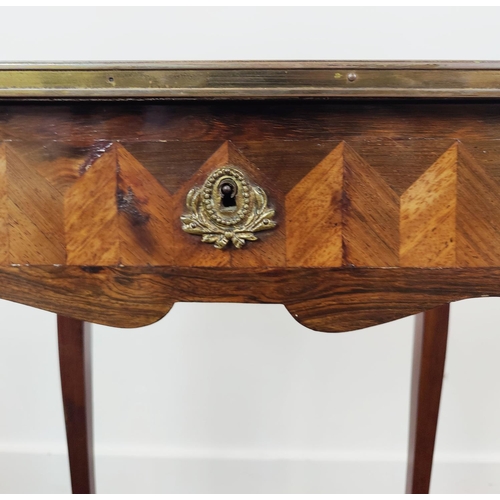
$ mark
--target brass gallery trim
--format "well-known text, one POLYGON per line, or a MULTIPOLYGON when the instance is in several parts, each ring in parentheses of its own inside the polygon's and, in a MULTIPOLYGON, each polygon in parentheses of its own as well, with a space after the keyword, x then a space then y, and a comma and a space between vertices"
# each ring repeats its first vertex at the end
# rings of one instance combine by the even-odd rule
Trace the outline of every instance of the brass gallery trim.
POLYGON ((477 98, 500 97, 500 62, 385 62, 273 61, 215 62, 196 62, 86 63, 0 63, 0 98, 175 98, 285 98, 308 97, 428 97, 477 98))

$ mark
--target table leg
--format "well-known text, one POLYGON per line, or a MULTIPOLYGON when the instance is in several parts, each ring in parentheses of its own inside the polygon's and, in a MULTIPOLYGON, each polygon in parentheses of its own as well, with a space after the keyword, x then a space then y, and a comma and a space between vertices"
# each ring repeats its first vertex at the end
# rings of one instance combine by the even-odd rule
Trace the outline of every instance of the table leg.
POLYGON ((91 383, 90 342, 90 324, 71 318, 58 315, 57 320, 60 369, 63 400, 69 459, 72 488, 72 493, 95 493, 93 462, 92 410, 91 383))
POLYGON ((411 398, 409 449, 406 493, 429 493, 433 457, 444 369, 446 352, 449 316, 449 303, 421 314, 417 316, 414 344, 411 398))

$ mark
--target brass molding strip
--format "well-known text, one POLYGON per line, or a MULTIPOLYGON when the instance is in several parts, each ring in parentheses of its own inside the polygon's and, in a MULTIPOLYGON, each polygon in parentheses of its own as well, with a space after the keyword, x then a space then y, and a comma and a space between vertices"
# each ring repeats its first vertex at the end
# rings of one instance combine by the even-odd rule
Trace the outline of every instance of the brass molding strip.
POLYGON ((243 62, 99 63, 0 63, 0 98, 66 98, 70 99, 101 98, 259 98, 336 97, 418 97, 481 98, 500 97, 500 62, 336 62, 320 61, 258 62, 247 61, 243 62))

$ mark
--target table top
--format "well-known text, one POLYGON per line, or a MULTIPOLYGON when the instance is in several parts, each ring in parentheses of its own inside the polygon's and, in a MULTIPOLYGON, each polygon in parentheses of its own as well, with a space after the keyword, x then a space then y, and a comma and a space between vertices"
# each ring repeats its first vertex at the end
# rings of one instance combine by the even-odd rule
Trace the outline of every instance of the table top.
POLYGON ((284 303, 294 318, 310 328, 325 331, 345 331, 385 322, 466 297, 500 295, 500 100, 500 63, 487 62, 241 62, 193 63, 4 64, 0 68, 0 296, 79 319, 121 327, 145 325, 161 318, 176 301, 284 303))

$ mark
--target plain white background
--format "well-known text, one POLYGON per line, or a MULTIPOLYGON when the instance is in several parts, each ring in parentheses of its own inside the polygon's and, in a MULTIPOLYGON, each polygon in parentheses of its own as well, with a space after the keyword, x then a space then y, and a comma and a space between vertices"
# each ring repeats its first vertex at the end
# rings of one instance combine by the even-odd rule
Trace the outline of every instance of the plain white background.
MULTIPOLYGON (((98 326, 94 328, 95 435, 97 459, 97 487, 99 492, 400 492, 404 491, 413 317, 349 334, 320 334, 298 325, 282 306, 177 304, 166 318, 151 327, 133 330, 120 330, 98 326)), ((499 8, 336 8, 30 8, 1 10, 0 59, 4 61, 83 60, 276 59, 500 59, 499 8)), ((70 492, 58 368, 54 315, 8 302, 0 302, 2 329, 0 341, 0 492, 70 492)), ((463 301, 452 307, 451 330, 432 487, 433 492, 500 492, 500 371, 499 298, 463 301)))

